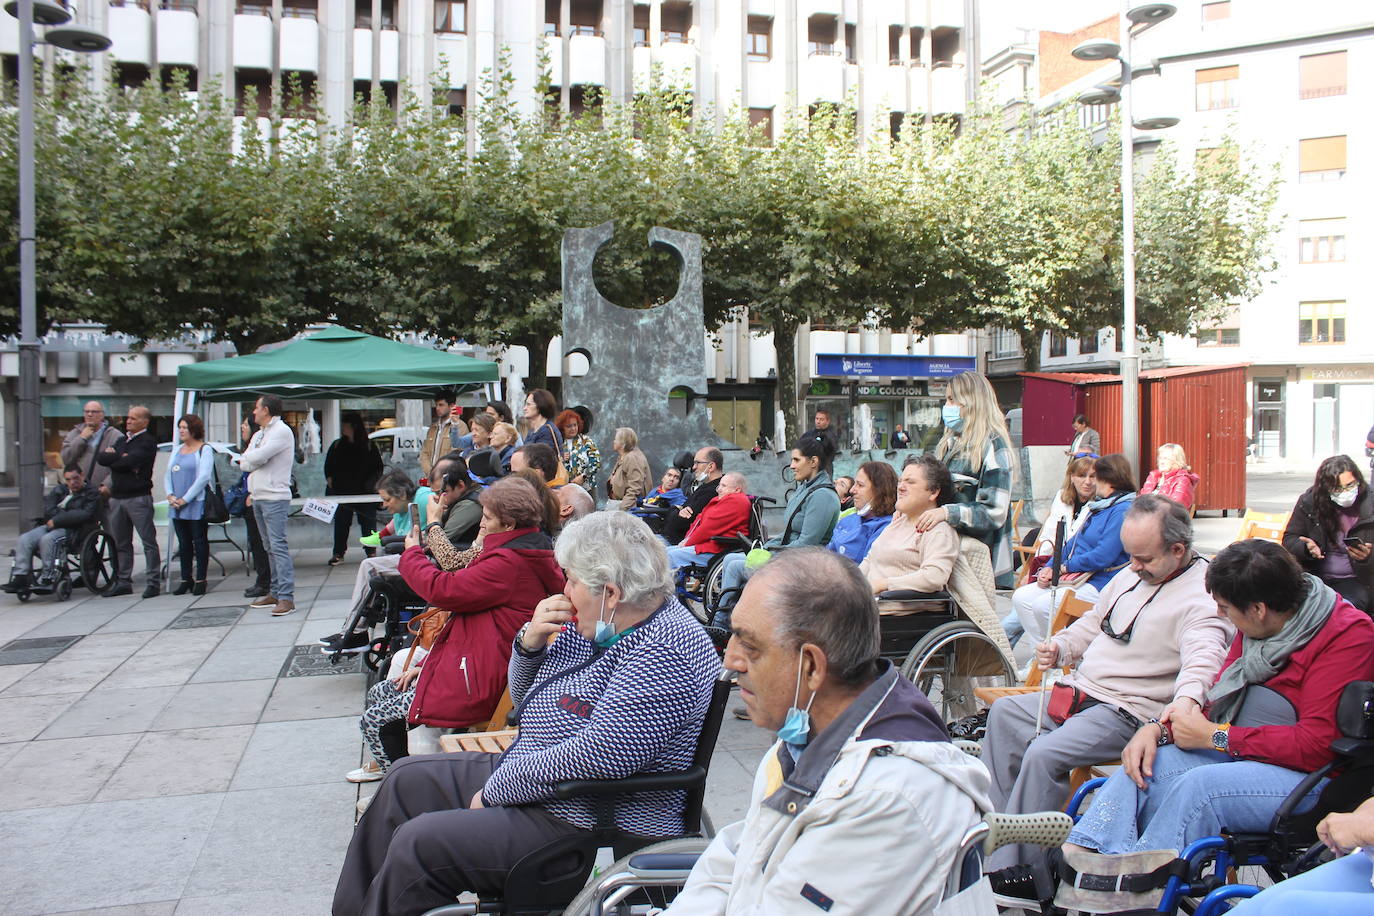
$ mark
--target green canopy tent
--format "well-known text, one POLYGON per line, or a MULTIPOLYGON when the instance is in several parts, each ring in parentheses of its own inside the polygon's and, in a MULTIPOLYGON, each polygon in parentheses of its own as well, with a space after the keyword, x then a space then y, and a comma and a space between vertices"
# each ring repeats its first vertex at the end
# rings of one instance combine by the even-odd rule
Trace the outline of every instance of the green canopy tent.
POLYGON ((268 351, 239 357, 188 364, 178 368, 176 415, 192 410, 196 401, 225 402, 248 400, 266 393, 297 399, 387 398, 426 398, 443 389, 465 391, 499 381, 498 364, 426 347, 409 345, 340 327, 332 327, 268 351))

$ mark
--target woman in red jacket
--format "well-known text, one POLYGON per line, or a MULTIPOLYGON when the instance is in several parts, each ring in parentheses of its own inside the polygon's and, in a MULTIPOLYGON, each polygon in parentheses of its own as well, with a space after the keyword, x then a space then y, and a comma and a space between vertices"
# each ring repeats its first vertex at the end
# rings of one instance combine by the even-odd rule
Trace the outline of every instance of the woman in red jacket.
MULTIPOLYGON (((1205 582, 1219 609, 1239 631, 1202 711, 1195 708, 1144 725, 1123 752, 1123 767, 1098 792, 1089 811, 1071 833, 1064 854, 1075 871, 1111 872, 1084 852, 1119 854, 1158 850, 1178 851, 1198 838, 1228 831, 1266 831, 1276 809, 1306 774, 1333 760, 1330 743, 1340 735, 1335 719, 1338 699, 1349 682, 1374 679, 1374 623, 1314 576, 1303 573, 1289 553, 1273 542, 1249 538, 1230 545, 1210 563, 1205 582)), ((1325 784, 1324 779, 1309 794, 1311 804, 1325 784)))
POLYGON ((391 764, 379 735, 385 723, 401 720, 440 727, 465 727, 489 720, 506 688, 507 670, 515 634, 531 617, 534 607, 544 598, 561 592, 566 580, 554 557, 550 538, 540 530, 545 504, 533 485, 518 477, 496 482, 478 497, 483 509, 479 540, 482 552, 465 568, 449 572, 438 569, 419 546, 417 532, 410 533, 398 570, 408 585, 431 605, 453 614, 424 658, 394 680, 382 680, 370 690, 360 727, 376 764, 350 772, 346 778, 356 783, 379 780, 391 764))

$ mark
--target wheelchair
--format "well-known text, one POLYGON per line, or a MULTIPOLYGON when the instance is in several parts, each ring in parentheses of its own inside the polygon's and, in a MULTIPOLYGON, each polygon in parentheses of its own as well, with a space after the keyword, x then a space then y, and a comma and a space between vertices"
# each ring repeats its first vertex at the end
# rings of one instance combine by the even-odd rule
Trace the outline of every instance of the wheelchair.
MULTIPOLYGON (((660 843, 620 860, 607 869, 606 876, 586 889, 565 911, 565 916, 601 916, 608 913, 634 913, 643 911, 624 903, 631 893, 647 888, 680 889, 706 845, 702 840, 685 839, 660 843)), ((982 874, 983 858, 1005 845, 1020 844, 1057 848, 1066 840, 1073 823, 1062 812, 1039 812, 1019 815, 989 813, 965 833, 943 891, 944 902, 966 891, 975 902, 980 884, 990 902, 993 896, 982 874)))
MULTIPOLYGON (((75 587, 85 587, 95 594, 101 593, 112 584, 116 567, 115 544, 97 520, 93 521, 80 529, 76 537, 68 537, 53 583, 49 587, 33 584, 13 592, 20 602, 28 602, 33 595, 55 594, 60 602, 69 600, 75 587)), ((14 551, 11 551, 11 566, 9 584, 14 582, 16 571, 13 563, 14 551)))
POLYGON ((600 849, 610 847, 617 858, 628 858, 633 852, 665 842, 661 839, 624 833, 615 826, 616 798, 637 793, 686 790, 682 837, 693 838, 702 849, 713 830, 704 808, 707 775, 732 685, 733 673, 723 670, 714 685, 692 763, 685 771, 649 773, 612 780, 576 780, 555 784, 554 794, 557 799, 595 798, 597 826, 588 833, 560 838, 523 857, 507 875, 501 898, 445 905, 428 911, 424 916, 470 916, 487 913, 520 914, 573 913, 591 875, 600 849))
POLYGON ((707 627, 728 598, 738 598, 737 593, 726 594, 723 585, 723 571, 721 564, 725 555, 747 551, 762 544, 768 537, 762 514, 767 506, 775 504, 775 500, 766 496, 751 496, 747 535, 717 536, 711 539, 722 548, 719 553, 700 555, 704 562, 681 567, 677 573, 677 592, 679 600, 707 627))
MULTIPOLYGON (((350 633, 361 627, 371 629, 380 625, 383 632, 372 639, 362 657, 367 670, 366 688, 371 689, 377 682, 386 677, 391 658, 398 652, 408 648, 411 638, 406 626, 410 619, 426 610, 429 605, 398 576, 370 576, 368 584, 369 596, 349 617, 341 632, 350 633)), ((331 664, 338 664, 345 653, 340 649, 328 654, 331 664)))
MULTIPOLYGON (((1275 883, 1309 870, 1331 858, 1316 837, 1316 824, 1329 813, 1351 810, 1368 796, 1374 769, 1374 739, 1344 734, 1329 745, 1335 759, 1305 777, 1279 805, 1266 832, 1229 832, 1192 841, 1171 865, 1167 876, 1156 879, 1164 891, 1157 908, 1158 913, 1193 912, 1199 916, 1217 916, 1230 908, 1228 900, 1255 895, 1262 889, 1256 885, 1230 882, 1229 872, 1244 867, 1258 867, 1275 883), (1296 810, 1311 790, 1335 770, 1341 771, 1321 792, 1314 806, 1300 813, 1296 810)), ((1065 812, 1077 823, 1084 800, 1106 782, 1106 777, 1086 781, 1070 800, 1065 812)), ((1346 686, 1341 705, 1359 700, 1362 681, 1346 686)))

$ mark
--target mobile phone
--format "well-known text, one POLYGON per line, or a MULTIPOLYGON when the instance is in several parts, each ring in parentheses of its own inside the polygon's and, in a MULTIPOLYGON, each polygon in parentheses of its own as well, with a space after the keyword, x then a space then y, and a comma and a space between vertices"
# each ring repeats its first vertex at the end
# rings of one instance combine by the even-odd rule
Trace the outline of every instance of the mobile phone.
POLYGON ((1344 545, 1348 547, 1359 547, 1364 546, 1366 542, 1358 537, 1345 537, 1343 540, 1344 545))
POLYGON ((420 538, 421 544, 423 544, 423 533, 420 527, 420 523, 418 506, 412 502, 409 507, 409 514, 411 529, 417 532, 417 537, 420 538))

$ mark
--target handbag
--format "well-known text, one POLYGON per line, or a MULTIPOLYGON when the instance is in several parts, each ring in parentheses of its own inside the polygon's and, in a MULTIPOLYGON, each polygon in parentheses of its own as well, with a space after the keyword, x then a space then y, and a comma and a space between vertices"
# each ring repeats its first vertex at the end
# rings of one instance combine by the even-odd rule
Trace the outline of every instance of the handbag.
POLYGON ((210 483, 204 491, 202 519, 209 524, 219 524, 227 522, 231 517, 223 494, 217 483, 210 483))
POLYGON ((1052 687, 1046 710, 1048 717, 1057 724, 1062 724, 1071 716, 1102 702, 1088 695, 1075 686, 1056 682, 1052 687))
POLYGON ((238 483, 228 489, 224 494, 224 500, 228 513, 234 517, 242 517, 247 509, 247 494, 246 475, 243 475, 238 483))
POLYGON ((408 630, 415 638, 406 657, 403 670, 409 669, 416 647, 429 651, 440 633, 448 623, 453 612, 432 608, 423 613, 411 618, 407 625, 408 630))

